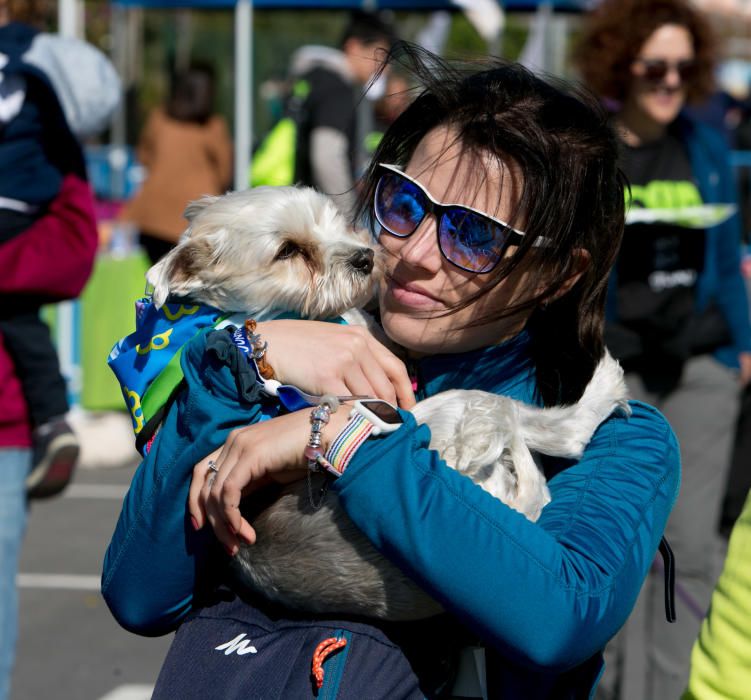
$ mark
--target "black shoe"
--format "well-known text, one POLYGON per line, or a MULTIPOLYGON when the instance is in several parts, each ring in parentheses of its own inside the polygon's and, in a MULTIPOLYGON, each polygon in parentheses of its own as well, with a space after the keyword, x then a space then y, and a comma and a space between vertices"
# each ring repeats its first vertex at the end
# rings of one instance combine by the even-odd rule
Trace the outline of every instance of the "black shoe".
POLYGON ((33 446, 33 467, 26 480, 27 497, 31 499, 47 498, 59 494, 71 480, 77 461, 80 449, 79 442, 67 422, 62 418, 56 418, 38 427, 32 432, 33 446))

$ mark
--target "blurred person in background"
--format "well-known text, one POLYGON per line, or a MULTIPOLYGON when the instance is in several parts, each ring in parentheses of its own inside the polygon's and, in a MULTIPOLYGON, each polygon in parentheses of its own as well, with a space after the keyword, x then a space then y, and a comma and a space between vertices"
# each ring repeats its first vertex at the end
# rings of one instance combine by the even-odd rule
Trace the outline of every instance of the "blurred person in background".
POLYGON ((368 100, 362 99, 364 87, 369 84, 391 47, 395 36, 392 27, 376 14, 358 11, 353 13, 343 33, 339 50, 321 46, 304 46, 294 54, 291 61, 291 73, 295 80, 296 90, 304 93, 297 123, 297 140, 295 148, 295 182, 311 186, 334 197, 341 210, 350 211, 356 195, 353 185, 367 164, 366 140, 374 125, 372 101, 385 91, 385 75, 370 88, 368 100))
MULTIPOLYGON (((119 99, 119 80, 110 61, 94 47, 81 41, 39 32, 35 25, 43 24, 49 3, 22 3, 2 0, 3 15, 0 19, 0 177, 0 246, 22 233, 43 214, 60 191, 64 177, 69 171, 85 178, 83 155, 77 139, 91 135, 104 128, 119 99)), ((67 391, 47 325, 39 318, 39 306, 49 300, 43 295, 14 295, 12 300, 6 300, 0 312, 0 329, 22 385, 33 428, 34 451, 31 471, 26 480, 29 497, 46 497, 59 493, 71 479, 79 451, 78 442, 65 418, 68 408, 67 391)))
POLYGON ((38 319, 39 304, 77 296, 90 274, 98 242, 91 192, 86 182, 82 153, 73 133, 106 118, 116 102, 120 84, 108 61, 92 47, 80 41, 39 33, 30 24, 43 23, 50 7, 47 2, 0 0, 0 192, 0 339, 0 700, 8 698, 17 629, 18 604, 15 579, 26 520, 29 478, 34 482, 30 493, 49 495, 60 490, 70 479, 77 450, 75 440, 62 418, 40 446, 40 416, 67 412, 65 389, 47 327, 38 319), (59 446, 75 449, 55 456, 59 446), (113 85, 95 82, 104 77, 113 85), (76 122, 69 117, 77 114, 82 119, 76 122))
MULTIPOLYGON (((387 76, 384 95, 374 102, 375 131, 371 133, 376 134, 380 143, 380 138, 387 129, 409 105, 416 95, 407 77, 401 73, 392 71, 387 76)), ((379 143, 375 143, 369 150, 374 150, 379 143)))
POLYGON ((663 602, 662 577, 654 570, 646 581, 633 615, 606 655, 609 665, 601 685, 603 697, 654 700, 679 697, 687 682, 690 651, 716 579, 715 563, 717 523, 741 389, 751 379, 751 328, 747 296, 740 270, 740 232, 735 185, 722 135, 690 119, 684 112, 685 104, 707 98, 713 87, 715 43, 706 19, 685 0, 605 0, 588 18, 575 56, 585 81, 609 102, 622 142, 621 165, 631 184, 626 234, 611 278, 606 339, 610 350, 624 364, 632 397, 654 404, 665 414, 678 436, 682 455, 682 486, 677 504, 667 524, 666 535, 676 554, 677 622, 669 626, 662 618, 663 602))
POLYGON ((141 189, 126 206, 120 217, 134 223, 140 231, 139 242, 154 263, 172 248, 186 227, 183 212, 190 201, 205 195, 223 194, 232 182, 232 144, 226 122, 223 117, 215 113, 215 78, 213 69, 206 65, 196 64, 174 76, 166 103, 150 112, 138 144, 137 158, 147 171, 147 177, 141 189))

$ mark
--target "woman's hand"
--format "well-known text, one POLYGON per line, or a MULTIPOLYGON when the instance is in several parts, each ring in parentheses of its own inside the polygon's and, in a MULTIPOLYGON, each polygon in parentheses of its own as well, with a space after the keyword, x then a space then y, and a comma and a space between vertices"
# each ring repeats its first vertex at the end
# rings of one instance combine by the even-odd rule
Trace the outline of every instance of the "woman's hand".
MULTIPOLYGON (((288 483, 305 477, 307 468, 303 453, 310 434, 310 410, 302 410, 232 431, 222 448, 209 455, 195 466, 189 492, 188 506, 194 528, 199 529, 208 521, 230 555, 236 554, 241 541, 254 544, 256 536, 252 527, 242 516, 239 509, 241 497, 271 482, 288 483), (213 460, 216 472, 208 467, 213 460)), ((323 432, 324 446, 344 428, 349 416, 349 410, 345 403, 331 417, 323 432)))
POLYGON ((267 358, 279 380, 296 386, 311 394, 364 395, 377 397, 409 410, 415 403, 414 392, 404 363, 362 327, 312 321, 274 320, 258 324, 257 331, 268 344, 267 358))

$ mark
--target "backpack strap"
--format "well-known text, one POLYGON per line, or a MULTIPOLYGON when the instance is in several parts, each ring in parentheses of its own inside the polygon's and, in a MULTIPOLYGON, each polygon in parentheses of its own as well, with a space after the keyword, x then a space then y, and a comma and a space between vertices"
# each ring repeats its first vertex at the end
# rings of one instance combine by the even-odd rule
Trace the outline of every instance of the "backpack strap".
POLYGON ((676 622, 675 599, 675 558, 672 549, 664 535, 660 541, 658 552, 662 555, 664 570, 664 594, 666 617, 667 621, 671 623, 676 622))

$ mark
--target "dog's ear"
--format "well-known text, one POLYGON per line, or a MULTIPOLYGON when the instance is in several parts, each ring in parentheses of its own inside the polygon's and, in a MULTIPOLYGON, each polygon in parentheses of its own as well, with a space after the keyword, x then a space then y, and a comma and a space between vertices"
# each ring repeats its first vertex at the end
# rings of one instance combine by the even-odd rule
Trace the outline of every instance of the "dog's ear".
POLYGON ((157 309, 163 305, 169 293, 169 289, 164 270, 169 253, 146 271, 146 294, 151 295, 152 299, 157 309))
POLYGON ((184 218, 189 222, 192 222, 193 220, 200 212, 220 199, 220 196, 206 195, 198 199, 190 202, 189 203, 183 213, 184 218))
POLYGON ((203 285, 200 275, 201 270, 206 269, 210 261, 211 249, 208 243, 204 240, 195 240, 187 239, 172 250, 148 270, 146 277, 147 283, 153 287, 152 299, 157 309, 162 307, 170 295, 185 296, 190 296, 191 292, 201 289, 203 285))

